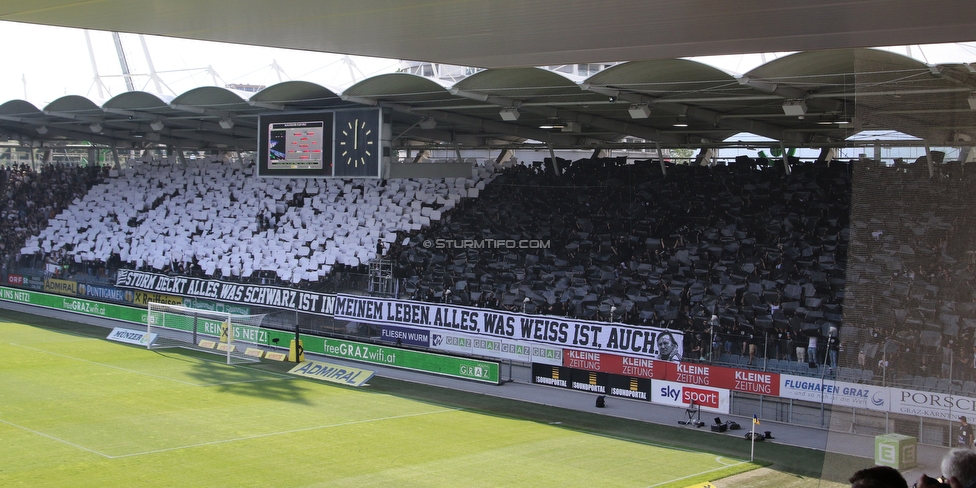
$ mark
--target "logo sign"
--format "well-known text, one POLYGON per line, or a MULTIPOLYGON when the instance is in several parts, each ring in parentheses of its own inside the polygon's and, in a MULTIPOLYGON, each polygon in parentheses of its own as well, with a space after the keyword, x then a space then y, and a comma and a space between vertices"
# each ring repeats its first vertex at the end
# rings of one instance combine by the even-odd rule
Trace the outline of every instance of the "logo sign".
POLYGON ((119 301, 125 301, 126 295, 125 291, 119 288, 98 286, 94 285, 89 285, 78 283, 78 295, 99 299, 119 301))
POLYGON ((572 371, 568 368, 537 363, 532 363, 532 379, 533 383, 559 387, 568 388, 570 384, 572 371))
POLYGON ((278 352, 272 352, 270 351, 265 353, 265 359, 273 360, 278 361, 284 361, 288 355, 286 353, 278 352))
POLYGON ((891 405, 890 392, 889 388, 877 386, 844 382, 826 381, 817 378, 789 375, 780 375, 779 397, 816 402, 822 402, 839 406, 861 408, 879 411, 888 411, 891 405))
POLYGON ((683 363, 674 363, 646 358, 570 349, 564 349, 562 366, 564 366, 591 371, 604 372, 624 376, 646 378, 666 378, 667 373, 683 363))
POLYGON ((557 366, 563 364, 563 352, 561 348, 538 345, 526 341, 491 338, 467 334, 453 333, 443 333, 436 331, 432 333, 431 348, 453 352, 471 354, 494 358, 528 362, 557 366))
POLYGON ((571 377, 570 388, 577 390, 603 394, 607 394, 609 387, 609 374, 603 373, 573 369, 571 372, 571 377))
POLYGON ((562 348, 538 345, 533 344, 531 347, 531 362, 550 365, 561 365, 563 362, 563 357, 564 351, 562 348))
POLYGON ((492 376, 493 370, 490 364, 486 363, 477 363, 473 364, 459 364, 458 374, 461 376, 473 379, 488 381, 490 381, 492 376))
POLYGON ((948 420, 957 420, 960 415, 970 418, 976 417, 976 398, 949 394, 890 388, 891 412, 929 418, 948 420))
POLYGON ((539 353, 540 357, 538 362, 557 364, 556 359, 561 356, 559 351, 535 345, 526 341, 521 341, 453 332, 434 331, 430 333, 431 339, 430 347, 434 349, 494 358, 528 362, 533 361, 532 352, 539 353))
POLYGON ((471 354, 473 345, 472 339, 463 334, 447 334, 437 331, 431 333, 431 348, 438 350, 464 354, 471 354))
POLYGON ((230 303, 226 303, 200 299, 196 298, 183 298, 182 305, 189 308, 193 308, 210 311, 225 312, 237 315, 251 315, 251 309, 249 306, 230 303))
POLYGON ((146 332, 116 327, 111 332, 108 336, 107 339, 120 342, 143 346, 147 346, 149 342, 154 341, 158 335, 154 333, 149 336, 146 332))
POLYGON ((77 282, 73 281, 56 279, 44 279, 44 291, 54 293, 65 295, 70 295, 72 296, 77 295, 77 282))
POLYGON ((429 347, 430 343, 430 333, 425 330, 405 327, 387 326, 381 327, 381 341, 425 347, 429 347))
POLYGON ((780 379, 779 374, 759 371, 720 367, 711 367, 711 385, 732 390, 756 394, 778 396, 780 389, 780 379))
POLYGON ((652 380, 652 402, 656 403, 687 408, 692 405, 700 406, 702 410, 727 414, 730 410, 730 390, 701 386, 695 386, 661 380, 652 380))
POLYGON ((563 365, 570 368, 599 372, 604 371, 602 361, 604 354, 596 352, 569 349, 565 351, 563 359, 563 365))
POLYGON ((707 386, 711 385, 711 373, 715 366, 686 363, 679 363, 675 365, 675 373, 674 377, 675 381, 686 384, 707 386))
POLYGON ((169 304, 174 305, 182 305, 183 301, 181 297, 157 293, 138 292, 135 292, 132 300, 135 305, 146 305, 150 302, 169 304))
POLYGON ((651 399, 651 388, 652 381, 644 378, 619 376, 610 374, 609 377, 609 389, 608 393, 613 396, 643 400, 647 401, 651 399))
POLYGON ((32 276, 26 276, 26 274, 23 278, 23 287, 29 288, 35 290, 40 291, 44 289, 44 279, 40 277, 32 276))
POLYGON ((291 369, 288 373, 319 380, 351 386, 359 387, 366 383, 374 374, 375 371, 358 368, 317 361, 305 361, 291 369))
POLYGON ((7 284, 16 285, 18 286, 24 284, 24 276, 17 274, 7 274, 7 284))
POLYGON ((877 448, 876 457, 882 464, 895 466, 897 462, 897 444, 890 444, 880 443, 875 447, 877 448))
POLYGON ((30 292, 22 291, 14 289, 5 288, 0 291, 0 298, 7 300, 16 301, 26 303, 32 303, 32 293, 30 292))

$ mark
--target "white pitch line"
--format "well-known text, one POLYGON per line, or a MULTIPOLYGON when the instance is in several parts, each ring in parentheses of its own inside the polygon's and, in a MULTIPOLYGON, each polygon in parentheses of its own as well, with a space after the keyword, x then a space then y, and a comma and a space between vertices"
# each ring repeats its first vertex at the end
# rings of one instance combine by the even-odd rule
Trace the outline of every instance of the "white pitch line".
POLYGON ((722 459, 724 459, 724 456, 716 456, 715 461, 720 464, 722 464, 726 466, 732 466, 740 464, 744 462, 746 461, 744 461, 728 464, 723 462, 722 459))
POLYGON ((206 446, 281 435, 331 428, 382 421, 414 417, 458 411, 462 409, 446 409, 442 410, 404 415, 360 420, 298 429, 261 434, 188 445, 114 456, 106 456, 113 459, 145 455, 206 446))
POLYGON ((685 476, 678 478, 676 478, 649 486, 649 488, 660 486, 693 477, 712 472, 718 471, 739 465, 748 463, 746 461, 742 461, 737 463, 726 465, 716 468, 695 473, 685 476))
POLYGON ((77 337, 79 338, 61 339, 41 341, 35 341, 16 343, 8 343, 12 345, 25 344, 57 344, 77 342, 87 342, 99 340, 95 338, 83 337, 77 337))
MULTIPOLYGON (((217 386, 241 383, 249 383, 265 381, 276 381, 283 378, 288 379, 294 379, 289 377, 275 373, 265 373, 277 376, 282 376, 282 378, 273 378, 233 381, 213 383, 194 383, 154 374, 130 369, 109 364, 92 361, 36 348, 15 343, 9 343, 10 345, 60 357, 128 372, 170 381, 190 386, 201 387, 217 386)), ((258 370, 263 373, 265 372, 258 370)))
POLYGON ((115 457, 79 445, 42 432, 38 431, 7 421, 0 419, 0 422, 11 426, 40 436, 48 438, 53 440, 76 448, 85 451, 110 459, 115 457))

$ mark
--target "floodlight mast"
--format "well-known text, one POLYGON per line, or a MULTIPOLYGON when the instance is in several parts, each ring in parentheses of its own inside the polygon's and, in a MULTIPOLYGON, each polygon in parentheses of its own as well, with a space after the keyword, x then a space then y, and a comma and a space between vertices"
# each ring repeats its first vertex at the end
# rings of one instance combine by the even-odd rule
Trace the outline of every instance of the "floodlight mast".
MULTIPOLYGON (((162 85, 165 85, 160 78, 156 71, 146 42, 144 37, 141 33, 139 36, 140 41, 149 69, 151 82, 154 82, 156 93, 162 95, 162 85)), ((168 85, 166 89, 169 89, 168 85)), ((174 95, 176 95, 174 91, 174 95)))
POLYGON ((108 92, 108 87, 104 85, 97 68, 97 65, 90 37, 89 31, 85 30, 84 32, 94 76, 94 84, 97 88, 100 100, 104 98, 103 88, 108 92))
POLYGON ((120 35, 118 32, 112 32, 112 35, 122 71, 124 80, 128 91, 135 91, 129 68, 122 45, 120 35))

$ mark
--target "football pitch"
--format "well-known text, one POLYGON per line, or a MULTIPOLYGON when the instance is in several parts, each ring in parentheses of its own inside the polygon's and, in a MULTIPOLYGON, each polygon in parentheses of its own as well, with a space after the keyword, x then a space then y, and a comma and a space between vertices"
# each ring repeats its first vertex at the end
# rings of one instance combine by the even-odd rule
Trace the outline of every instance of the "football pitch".
MULTIPOLYGON (((287 364, 229 366, 220 362, 221 357, 176 349, 157 351, 103 340, 108 330, 0 310, 0 486, 640 486, 687 487, 758 468, 744 458, 703 452, 601 430, 598 425, 571 426, 477 406, 485 397, 447 392, 424 396, 422 386, 375 377, 367 387, 355 389, 284 374, 287 364)), ((546 408, 526 405, 526 411, 546 408)))

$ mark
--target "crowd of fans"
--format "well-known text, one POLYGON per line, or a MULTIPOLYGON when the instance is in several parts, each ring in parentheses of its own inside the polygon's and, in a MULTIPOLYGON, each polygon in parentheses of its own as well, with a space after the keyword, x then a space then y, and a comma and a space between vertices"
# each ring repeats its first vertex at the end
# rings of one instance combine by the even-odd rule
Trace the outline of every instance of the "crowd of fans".
MULTIPOLYGON (((827 328, 839 326, 846 257, 850 185, 848 164, 797 164, 789 175, 779 166, 744 158, 726 167, 670 166, 664 175, 658 164, 613 159, 574 161, 554 164, 515 165, 503 171, 477 198, 458 199, 457 206, 414 232, 399 230, 397 239, 378 239, 374 254, 390 256, 408 298, 588 319, 658 326, 686 332, 684 358, 711 361, 734 355, 754 361, 760 356, 803 362, 830 358, 827 328)), ((251 188, 238 171, 214 165, 205 170, 208 177, 219 173, 232 180, 216 187, 197 169, 164 168, 148 165, 76 201, 104 175, 102 168, 56 167, 16 173, 6 214, 25 218, 15 248, 27 238, 46 262, 98 269, 105 264, 229 279, 249 278, 248 273, 226 273, 227 265, 200 266, 205 257, 220 264, 227 256, 202 254, 199 242, 226 253, 237 244, 223 241, 245 233, 253 245, 257 237, 296 238, 314 254, 324 247, 315 219, 339 214, 326 207, 359 209, 363 204, 385 202, 384 195, 399 195, 410 183, 378 186, 332 185, 325 187, 286 184, 251 188), (207 188, 212 225, 196 218, 203 188, 207 188), (231 224, 222 203, 232 206, 249 219, 246 225, 231 224), (164 259, 148 259, 147 250, 164 259), (57 227, 43 230, 48 219, 57 227), (183 215, 168 210, 183 206, 183 215)), ((435 192, 425 198, 421 182, 409 210, 431 216, 443 202, 435 192)), ((253 264, 256 277, 280 279, 267 260, 253 264)), ((271 251, 241 244, 242 255, 271 251)))
MULTIPOLYGON (((182 198, 189 209, 202 198, 189 190, 202 186, 227 197, 211 201, 254 210, 244 226, 230 223, 230 211, 215 209, 220 226, 166 212, 169 220, 192 226, 188 238, 202 243, 210 233, 234 237, 241 227, 254 243, 258 237, 296 238, 314 254, 324 249, 321 218, 339 216, 329 205, 354 210, 341 226, 362 227, 351 219, 399 215, 392 211, 405 203, 411 212, 410 224, 392 228, 397 234, 369 233, 370 255, 390 258, 403 298, 667 328, 684 332, 685 360, 734 361, 773 369, 791 364, 848 368, 884 377, 888 382, 935 389, 939 378, 976 388, 976 248, 976 216, 966 211, 974 199, 973 176, 952 165, 937 166, 938 174, 929 178, 927 164, 888 166, 847 162, 792 164, 789 173, 779 164, 742 157, 725 166, 668 165, 665 173, 657 162, 608 159, 517 164, 491 174, 479 196, 470 182, 427 191, 425 182, 311 185, 274 184, 251 192, 247 178, 219 188, 201 177, 223 169, 185 170, 188 180, 172 192, 173 179, 162 178, 146 187, 160 194, 151 203, 125 214, 118 205, 101 213, 126 219, 105 225, 128 229, 126 243, 147 241, 161 249, 185 233, 176 229, 142 232, 156 212, 182 198), (451 199, 455 188, 476 193, 451 199), (379 203, 384 213, 358 211, 379 203)), ((0 168, 0 186, 6 197, 0 207, 0 253, 12 258, 32 236, 44 235, 46 225, 107 177, 107 167, 48 164, 36 171, 25 164, 0 168)), ((45 241, 56 248, 29 257, 57 272, 66 264, 90 270, 107 264, 231 279, 259 279, 282 284, 295 284, 255 265, 253 277, 221 274, 221 266, 202 267, 200 253, 173 260, 129 262, 138 251, 113 245, 106 259, 96 259, 90 246, 59 245, 60 233, 45 241)), ((364 259, 354 266, 337 261, 332 270, 366 272, 364 259)), ((240 247, 257 257, 258 247, 240 247)), ((105 206, 94 201, 89 214, 105 206)))
POLYGON ((398 273, 406 280, 405 290, 412 298, 569 317, 657 326, 686 331, 685 358, 706 359, 723 354, 745 355, 752 362, 758 354, 808 363, 830 357, 829 329, 840 325, 846 262, 850 192, 850 164, 797 164, 788 176, 782 167, 744 158, 726 167, 670 166, 665 176, 656 162, 629 163, 615 159, 562 162, 557 176, 554 165, 516 166, 505 171, 474 200, 466 201, 445 219, 410 236, 414 244, 395 255, 398 273), (422 247, 420 243, 450 243, 422 247), (819 339, 808 359, 806 352, 819 339))
POLYGON ((973 332, 976 327, 976 246, 976 217, 971 210, 976 202, 976 174, 956 163, 935 166, 935 175, 930 176, 928 166, 922 161, 915 164, 898 164, 894 166, 862 165, 855 170, 855 190, 853 198, 848 296, 845 313, 847 326, 840 336, 846 347, 841 362, 887 375, 888 380, 914 386, 938 381, 947 389, 950 378, 955 388, 964 384, 971 393, 976 391, 976 346, 973 332))
MULTIPOLYGON (((102 181, 108 174, 108 167, 93 164, 85 166, 57 163, 46 163, 36 169, 25 163, 17 164, 0 165, 0 191, 5 197, 0 203, 0 255, 6 265, 7 259, 17 256, 28 238, 37 234, 47 226, 47 221, 66 208, 76 199, 85 195, 92 186, 102 181)), ((67 262, 67 254, 46 256, 47 260, 59 266, 67 262)))
POLYGON ((338 269, 363 269, 397 240, 397 233, 422 228, 486 185, 493 176, 490 168, 477 167, 469 178, 452 178, 384 181, 373 179, 254 178, 253 169, 236 162, 207 158, 182 164, 166 164, 145 158, 128 162, 118 176, 94 187, 62 211, 44 215, 48 225, 34 231, 19 251, 39 262, 64 255, 72 268, 97 269, 100 263, 123 265, 142 270, 310 288, 338 269))

